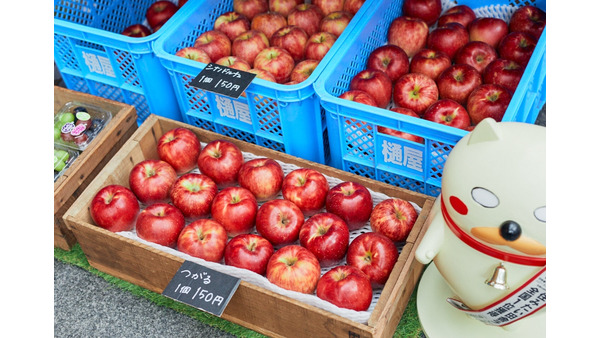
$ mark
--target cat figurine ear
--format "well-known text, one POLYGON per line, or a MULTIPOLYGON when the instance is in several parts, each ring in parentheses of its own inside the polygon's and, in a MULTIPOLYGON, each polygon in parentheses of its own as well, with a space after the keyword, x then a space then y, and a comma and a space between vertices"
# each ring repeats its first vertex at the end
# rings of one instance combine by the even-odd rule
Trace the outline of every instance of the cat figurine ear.
POLYGON ((477 126, 469 135, 468 145, 478 144, 484 142, 497 141, 501 139, 502 134, 501 129, 497 127, 497 123, 494 119, 490 118, 486 118, 480 122, 477 126))

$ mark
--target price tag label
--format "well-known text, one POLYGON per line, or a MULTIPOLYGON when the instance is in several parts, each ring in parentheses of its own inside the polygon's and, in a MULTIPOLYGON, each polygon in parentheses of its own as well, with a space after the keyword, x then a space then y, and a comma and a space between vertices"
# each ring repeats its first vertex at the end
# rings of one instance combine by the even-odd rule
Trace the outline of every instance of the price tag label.
POLYGON ((200 265, 186 260, 181 266, 162 293, 164 296, 189 305, 220 317, 231 298, 239 286, 240 279, 200 265))
POLYGON ((189 83, 193 86, 208 91, 231 97, 236 99, 240 97, 240 96, 253 80, 256 74, 246 72, 213 63, 210 63, 189 83))

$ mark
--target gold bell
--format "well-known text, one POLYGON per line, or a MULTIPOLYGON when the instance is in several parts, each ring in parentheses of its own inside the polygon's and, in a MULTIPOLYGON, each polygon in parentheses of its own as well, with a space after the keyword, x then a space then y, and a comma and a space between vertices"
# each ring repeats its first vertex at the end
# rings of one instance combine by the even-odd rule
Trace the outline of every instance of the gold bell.
POLYGON ((506 269, 501 262, 494 270, 493 275, 487 280, 484 282, 488 285, 501 290, 509 289, 509 286, 507 284, 507 273, 506 269))

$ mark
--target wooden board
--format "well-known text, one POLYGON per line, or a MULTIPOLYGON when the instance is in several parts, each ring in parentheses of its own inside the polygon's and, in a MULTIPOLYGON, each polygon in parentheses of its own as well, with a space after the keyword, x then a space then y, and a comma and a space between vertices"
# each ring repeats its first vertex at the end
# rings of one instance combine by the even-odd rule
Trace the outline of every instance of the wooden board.
POLYGON ((432 197, 396 187, 272 150, 210 132, 182 123, 151 115, 81 194, 64 215, 65 222, 76 238, 91 265, 99 270, 157 293, 161 293, 182 263, 183 259, 136 241, 110 232, 94 225, 89 212, 89 204, 96 192, 106 185, 117 184, 128 186, 128 174, 135 164, 145 159, 157 158, 156 145, 161 135, 174 127, 184 127, 194 131, 200 140, 207 143, 216 139, 225 139, 234 143, 243 151, 252 153, 258 156, 268 157, 302 167, 315 169, 328 176, 347 181, 359 182, 374 191, 413 202, 420 206, 422 210, 413 229, 387 282, 367 324, 358 323, 335 314, 243 281, 223 313, 223 318, 269 336, 280 337, 298 336, 303 337, 388 337, 393 335, 423 268, 414 258, 415 244, 424 235, 424 224, 434 202, 432 197))

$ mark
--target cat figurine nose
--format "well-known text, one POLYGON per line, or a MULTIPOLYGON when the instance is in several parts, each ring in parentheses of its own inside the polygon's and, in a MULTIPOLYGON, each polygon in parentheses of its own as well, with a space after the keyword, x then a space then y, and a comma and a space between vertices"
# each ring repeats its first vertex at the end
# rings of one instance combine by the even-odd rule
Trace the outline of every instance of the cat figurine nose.
POLYGON ((508 220, 502 223, 500 227, 500 233, 502 237, 503 238, 508 241, 514 241, 518 239, 521 235, 522 232, 519 224, 513 221, 508 220))

